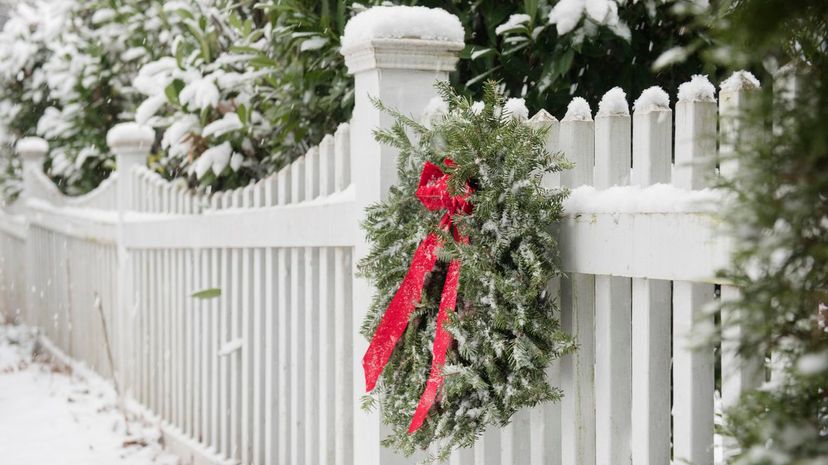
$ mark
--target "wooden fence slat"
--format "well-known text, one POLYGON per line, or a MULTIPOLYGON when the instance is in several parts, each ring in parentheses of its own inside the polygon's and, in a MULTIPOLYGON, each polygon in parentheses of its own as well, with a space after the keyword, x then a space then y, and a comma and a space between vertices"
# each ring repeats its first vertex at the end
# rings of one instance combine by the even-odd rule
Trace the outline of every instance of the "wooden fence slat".
POLYGON ((335 177, 334 190, 337 192, 344 190, 351 182, 350 128, 349 123, 343 123, 338 126, 334 136, 335 158, 335 177))
POLYGON ((352 248, 335 248, 333 262, 334 269, 333 312, 335 359, 334 386, 336 386, 334 398, 334 422, 335 427, 334 446, 334 465, 352 465, 354 452, 354 424, 353 411, 355 393, 353 391, 353 348, 354 328, 352 322, 353 315, 352 262, 352 248))
MULTIPOLYGON (((629 278, 613 276, 595 276, 595 406, 596 428, 596 463, 619 464, 629 464, 631 460, 630 438, 632 421, 630 408, 632 392, 631 365, 632 361, 631 282, 629 278)), ((629 115, 615 114, 599 114, 595 119, 595 188, 602 189, 629 183, 631 158, 631 132, 629 115)))
POLYGON ((641 279, 632 279, 632 286, 632 415, 633 420, 631 433, 632 463, 638 465, 656 465, 668 463, 670 459, 670 427, 671 417, 670 413, 671 349, 670 330, 671 290, 669 281, 641 279))
MULTIPOLYGON (((595 445, 594 365, 594 346, 595 284, 593 275, 574 274, 561 281, 561 326, 575 338, 580 350, 561 360, 561 375, 564 398, 561 405, 563 417, 573 419, 568 428, 562 428, 561 453, 563 465, 595 465, 595 445)), ((590 119, 574 119, 568 114, 560 123, 560 147, 566 158, 576 165, 573 169, 561 174, 562 186, 573 188, 583 185, 592 185, 594 169, 594 122, 590 119)))
MULTIPOLYGON (((304 259, 304 276, 302 277, 304 290, 304 304, 302 308, 304 344, 303 355, 304 372, 302 373, 304 386, 304 413, 302 417, 304 429, 304 459, 307 464, 319 464, 318 428, 319 420, 318 402, 320 389, 317 377, 319 362, 319 276, 318 272, 319 260, 319 248, 306 247, 303 251, 304 259)), ((322 155, 328 156, 327 147, 323 155, 318 147, 313 147, 305 156, 305 200, 311 200, 318 197, 328 187, 322 185, 322 155)))
POLYGON ((682 283, 673 288, 673 461, 678 464, 684 461, 688 463, 713 464, 713 406, 714 368, 713 349, 709 347, 691 347, 689 343, 694 326, 700 324, 713 325, 712 317, 704 315, 703 307, 713 301, 713 284, 682 283))

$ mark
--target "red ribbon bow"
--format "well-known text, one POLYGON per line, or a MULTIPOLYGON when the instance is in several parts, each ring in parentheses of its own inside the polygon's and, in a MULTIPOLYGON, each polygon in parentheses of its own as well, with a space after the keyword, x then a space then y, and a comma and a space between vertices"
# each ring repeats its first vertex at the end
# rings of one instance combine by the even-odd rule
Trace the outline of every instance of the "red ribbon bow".
MULTIPOLYGON (((407 327, 410 315, 421 298, 426 274, 432 270, 437 260, 437 251, 442 245, 439 235, 432 232, 418 246, 406 275, 391 301, 370 343, 363 360, 367 391, 373 390, 399 339, 407 327)), ((436 398, 443 381, 442 370, 452 337, 443 326, 450 312, 454 311, 456 305, 461 263, 454 258, 449 264, 438 313, 430 375, 409 428, 409 434, 420 428, 436 398)), ((450 177, 434 164, 426 162, 423 168, 416 196, 430 211, 447 210, 440 223, 442 229, 451 230, 455 241, 468 244, 468 236, 461 236, 453 221, 454 214, 469 214, 472 208, 468 200, 472 192, 468 183, 463 194, 452 196, 448 190, 448 181, 450 177)), ((450 167, 455 165, 452 160, 446 159, 445 164, 450 167)))

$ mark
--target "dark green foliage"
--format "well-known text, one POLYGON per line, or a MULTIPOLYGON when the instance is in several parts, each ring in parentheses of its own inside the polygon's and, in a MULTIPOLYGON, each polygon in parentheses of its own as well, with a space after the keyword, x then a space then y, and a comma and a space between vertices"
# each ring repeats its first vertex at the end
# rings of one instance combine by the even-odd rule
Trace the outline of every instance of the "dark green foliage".
POLYGON ((457 96, 445 82, 439 89, 451 108, 448 115, 433 122, 433 130, 395 112, 396 122, 390 129, 376 132, 377 140, 400 149, 398 172, 400 181, 385 201, 369 208, 364 227, 372 245, 370 254, 360 263, 360 271, 375 283, 378 292, 361 330, 370 339, 390 300, 405 275, 415 248, 430 230, 443 234, 445 245, 435 269, 426 280, 424 295, 367 405, 379 403, 384 419, 394 432, 383 442, 408 454, 439 443, 438 458, 444 459, 453 448, 471 446, 488 425, 505 425, 518 409, 561 398, 561 390, 546 383, 545 370, 551 361, 575 349, 573 341, 560 330, 558 305, 546 285, 559 275, 557 241, 550 228, 560 217, 566 191, 541 187, 543 174, 561 170, 568 165, 559 155, 546 152, 544 132, 500 113, 505 99, 491 80, 484 88, 485 109, 475 115, 467 98, 457 96), (423 427, 409 436, 407 430, 429 372, 437 312, 448 259, 459 258, 462 264, 457 310, 447 327, 456 341, 448 352, 444 389, 423 427), (454 216, 461 233, 469 235, 471 243, 460 246, 438 228, 442 212, 429 212, 414 195, 425 160, 436 163, 452 176, 449 188, 456 193, 468 182, 475 190, 471 200, 474 209, 470 215, 454 216), (446 156, 457 162, 453 168, 443 164, 446 156), (407 134, 415 134, 413 143, 407 134))
POLYGON ((735 155, 740 165, 736 178, 725 186, 737 199, 727 217, 737 241, 733 266, 723 275, 742 290, 739 299, 722 305, 722 313, 736 318, 722 318, 725 334, 729 325, 738 323, 743 329, 736 341, 742 354, 753 357, 773 354, 774 377, 762 389, 745 393, 738 405, 726 411, 723 432, 733 437, 741 449, 729 463, 758 465, 785 464, 798 465, 828 463, 828 276, 828 131, 824 130, 828 115, 828 3, 820 1, 749 0, 723 3, 715 33, 722 46, 704 52, 706 56, 733 67, 749 67, 764 77, 759 104, 743 117, 747 124, 765 125, 764 137, 744 141, 735 155), (772 85, 772 72, 785 63, 794 64, 787 71, 798 76, 795 97, 772 85))

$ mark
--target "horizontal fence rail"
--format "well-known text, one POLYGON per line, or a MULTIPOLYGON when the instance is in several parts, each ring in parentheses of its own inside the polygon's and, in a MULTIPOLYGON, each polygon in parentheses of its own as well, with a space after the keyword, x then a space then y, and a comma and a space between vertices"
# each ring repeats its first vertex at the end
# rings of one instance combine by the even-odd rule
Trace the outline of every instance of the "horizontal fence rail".
MULTIPOLYGON (((381 199, 395 182, 396 152, 375 142, 371 131, 389 122, 369 101, 372 96, 417 118, 456 59, 457 46, 431 41, 420 51, 415 40, 384 40, 345 60, 356 80, 354 118, 280 171, 249 186, 225 192, 195 193, 179 181, 169 182, 144 166, 153 135, 111 141, 120 169, 90 194, 79 198, 64 197, 30 159, 24 168, 26 189, 17 204, 0 216, 0 307, 7 316, 39 327, 55 347, 107 377, 117 379, 128 397, 162 424, 167 445, 194 464, 372 464, 415 463, 379 446, 384 433, 376 413, 362 413, 358 398, 364 390, 360 362, 366 343, 357 331, 374 290, 355 271, 355 264, 368 250, 359 226, 365 207, 381 199), (115 363, 105 357, 105 327, 115 363)), ((526 123, 548 129, 548 151, 563 153, 576 167, 545 180, 546 187, 571 189, 564 220, 556 225, 566 277, 549 284, 560 300, 562 326, 578 340, 579 350, 548 367, 549 382, 564 388, 564 400, 519 412, 507 427, 488 430, 473 447, 453 452, 450 465, 648 465, 721 463, 722 448, 714 439, 719 381, 724 405, 764 380, 761 359, 747 364, 730 348, 688 344, 699 325, 718 331, 710 304, 739 294, 715 275, 728 262, 731 246, 716 216, 726 199, 710 185, 717 176, 730 176, 737 167, 718 160, 753 129, 736 123, 736 111, 752 98, 752 89, 722 91, 719 101, 686 101, 619 114, 557 119, 542 110, 526 123)))

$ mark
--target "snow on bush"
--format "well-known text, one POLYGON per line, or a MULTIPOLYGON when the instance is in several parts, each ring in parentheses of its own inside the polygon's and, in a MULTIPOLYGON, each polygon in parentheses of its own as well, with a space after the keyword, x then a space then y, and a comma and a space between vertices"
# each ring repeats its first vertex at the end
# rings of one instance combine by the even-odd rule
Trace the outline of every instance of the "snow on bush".
POLYGON ((522 28, 525 28, 525 24, 529 23, 531 20, 531 16, 524 14, 511 14, 507 21, 496 27, 495 32, 497 35, 501 35, 507 32, 522 28))
POLYGON ((196 186, 233 187, 244 185, 265 170, 263 165, 269 155, 264 144, 273 129, 272 125, 262 114, 261 107, 266 99, 261 96, 262 88, 268 86, 267 77, 276 73, 276 62, 255 63, 251 58, 259 54, 266 56, 272 31, 269 23, 260 28, 253 27, 251 19, 244 19, 230 8, 219 10, 214 6, 191 2, 165 7, 172 15, 187 7, 187 15, 195 18, 185 20, 187 33, 179 35, 168 54, 144 65, 133 81, 134 86, 145 97, 136 114, 136 121, 156 127, 162 132, 161 147, 167 157, 161 158, 160 168, 168 173, 184 173, 196 186))
POLYGON ((348 48, 371 39, 384 38, 393 38, 398 39, 411 38, 452 42, 463 42, 464 31, 459 19, 455 16, 439 8, 430 8, 419 6, 378 6, 366 10, 353 17, 346 25, 342 39, 342 48, 348 48))
POLYGON ((618 17, 618 3, 614 0, 561 0, 554 7, 548 16, 549 23, 555 25, 558 35, 565 35, 573 32, 579 41, 585 37, 597 34, 597 26, 605 26, 616 35, 629 41, 631 37, 630 28, 618 17), (582 19, 586 19, 582 26, 578 27, 582 19))

